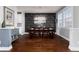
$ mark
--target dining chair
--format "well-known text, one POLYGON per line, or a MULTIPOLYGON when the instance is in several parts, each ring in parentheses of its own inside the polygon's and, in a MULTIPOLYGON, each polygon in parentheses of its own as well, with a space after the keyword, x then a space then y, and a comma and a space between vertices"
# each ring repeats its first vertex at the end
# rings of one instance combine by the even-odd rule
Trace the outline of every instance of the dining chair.
POLYGON ((53 38, 53 34, 54 36, 53 31, 54 28, 53 27, 49 27, 49 37, 52 38, 53 38))

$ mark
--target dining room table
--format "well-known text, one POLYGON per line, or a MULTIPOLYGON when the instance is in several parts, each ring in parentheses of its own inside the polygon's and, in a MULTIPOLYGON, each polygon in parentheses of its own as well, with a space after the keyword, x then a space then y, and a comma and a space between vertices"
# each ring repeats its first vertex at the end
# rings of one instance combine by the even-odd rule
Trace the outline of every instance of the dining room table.
POLYGON ((52 27, 31 27, 29 30, 29 35, 32 36, 38 36, 43 38, 45 35, 48 36, 50 37, 48 38, 53 38, 54 32, 54 28, 52 27))

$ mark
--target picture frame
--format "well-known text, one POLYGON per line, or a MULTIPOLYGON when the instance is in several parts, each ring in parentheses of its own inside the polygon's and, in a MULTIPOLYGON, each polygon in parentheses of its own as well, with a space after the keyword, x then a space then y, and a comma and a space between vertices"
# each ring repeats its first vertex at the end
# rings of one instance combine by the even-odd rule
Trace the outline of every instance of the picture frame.
POLYGON ((14 26, 14 11, 9 8, 4 6, 4 20, 5 26, 14 26))

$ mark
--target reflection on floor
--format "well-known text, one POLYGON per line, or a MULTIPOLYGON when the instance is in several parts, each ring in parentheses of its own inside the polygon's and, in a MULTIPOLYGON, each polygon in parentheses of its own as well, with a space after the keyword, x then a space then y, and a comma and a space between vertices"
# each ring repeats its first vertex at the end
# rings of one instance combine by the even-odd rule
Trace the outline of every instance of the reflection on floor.
POLYGON ((54 35, 53 39, 51 39, 47 37, 40 38, 42 37, 38 38, 39 37, 30 38, 26 35, 24 35, 22 36, 14 42, 12 43, 13 47, 11 51, 14 52, 59 52, 66 51, 66 52, 70 51, 68 48, 69 42, 66 40, 56 35, 54 35))

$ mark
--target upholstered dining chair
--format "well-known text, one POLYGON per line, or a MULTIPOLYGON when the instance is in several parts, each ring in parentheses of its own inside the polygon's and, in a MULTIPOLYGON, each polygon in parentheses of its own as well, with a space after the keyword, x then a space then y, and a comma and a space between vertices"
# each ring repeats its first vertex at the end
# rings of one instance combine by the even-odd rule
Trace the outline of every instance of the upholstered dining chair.
POLYGON ((29 35, 31 39, 34 35, 34 32, 35 28, 33 27, 32 26, 29 30, 29 35))
POLYGON ((49 35, 48 36, 49 32, 48 34, 48 29, 49 28, 45 27, 44 26, 42 34, 43 36, 41 37, 46 37, 46 39, 49 35))
POLYGON ((53 38, 53 32, 54 28, 53 27, 49 27, 49 37, 52 38, 53 38))

